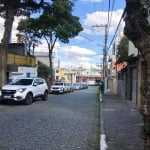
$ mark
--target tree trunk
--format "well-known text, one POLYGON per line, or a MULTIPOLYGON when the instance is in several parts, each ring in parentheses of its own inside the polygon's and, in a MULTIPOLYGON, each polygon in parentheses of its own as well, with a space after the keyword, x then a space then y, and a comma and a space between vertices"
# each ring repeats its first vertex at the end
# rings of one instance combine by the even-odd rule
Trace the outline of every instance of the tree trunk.
POLYGON ((132 0, 126 0, 126 7, 125 12, 126 10, 125 17, 125 28, 124 32, 126 36, 130 39, 141 53, 142 57, 146 63, 146 66, 141 66, 145 68, 145 78, 142 80, 144 80, 141 84, 141 90, 142 94, 141 105, 139 108, 139 110, 141 114, 143 117, 144 125, 142 129, 142 136, 144 140, 145 145, 144 146, 144 150, 150 150, 150 41, 149 43, 150 39, 150 10, 149 12, 150 1, 132 0))
POLYGON ((143 96, 142 99, 142 103, 140 107, 139 106, 139 110, 142 116, 143 116, 144 126, 142 128, 141 134, 144 140, 144 150, 149 150, 150 148, 150 98, 149 100, 150 96, 150 57, 149 60, 146 61, 146 66, 147 67, 143 66, 145 69, 145 77, 142 84, 141 88, 141 92, 143 96))
POLYGON ((52 49, 49 43, 48 42, 49 55, 49 64, 50 68, 49 71, 50 69, 49 75, 49 77, 50 87, 54 79, 53 67, 52 56, 52 49))
POLYGON ((5 21, 4 28, 5 26, 4 31, 2 42, 2 47, 0 49, 0 72, 1 70, 0 75, 0 86, 4 85, 5 83, 6 85, 7 73, 6 75, 7 69, 7 52, 8 52, 11 35, 12 27, 14 19, 14 10, 10 9, 7 12, 8 15, 6 16, 5 21))
POLYGON ((0 86, 3 86, 6 82, 6 75, 7 61, 7 55, 5 49, 4 50, 3 45, 0 49, 0 86))

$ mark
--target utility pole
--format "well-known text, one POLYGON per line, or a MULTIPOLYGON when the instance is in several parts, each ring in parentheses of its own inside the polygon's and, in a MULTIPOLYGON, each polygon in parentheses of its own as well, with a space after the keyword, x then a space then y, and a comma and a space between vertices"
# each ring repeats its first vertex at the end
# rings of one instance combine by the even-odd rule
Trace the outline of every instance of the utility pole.
POLYGON ((107 44, 108 30, 108 25, 106 24, 104 25, 96 25, 91 27, 104 27, 105 29, 105 37, 104 41, 103 56, 103 79, 105 87, 105 93, 107 89, 107 44))

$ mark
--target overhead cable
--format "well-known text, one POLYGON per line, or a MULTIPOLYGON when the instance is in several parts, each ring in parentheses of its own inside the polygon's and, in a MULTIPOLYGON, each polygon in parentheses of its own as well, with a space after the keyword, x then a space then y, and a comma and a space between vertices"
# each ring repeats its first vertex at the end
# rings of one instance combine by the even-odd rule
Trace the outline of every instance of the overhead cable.
POLYGON ((112 6, 111 9, 111 14, 110 18, 108 22, 108 32, 109 34, 109 30, 111 22, 113 12, 115 1, 116 0, 113 0, 112 6))
POLYGON ((125 14, 125 8, 124 10, 121 17, 119 22, 115 31, 115 33, 108 47, 108 50, 110 48, 115 38, 116 38, 117 32, 120 26, 122 20, 125 14))

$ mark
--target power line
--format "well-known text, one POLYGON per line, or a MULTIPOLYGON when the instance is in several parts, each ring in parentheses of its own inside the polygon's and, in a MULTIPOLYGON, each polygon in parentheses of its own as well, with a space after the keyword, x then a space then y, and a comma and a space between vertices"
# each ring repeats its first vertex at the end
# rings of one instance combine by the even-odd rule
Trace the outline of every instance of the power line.
POLYGON ((99 42, 96 42, 96 41, 89 38, 83 35, 79 35, 86 39, 92 42, 95 42, 96 45, 103 47, 104 46, 97 43, 99 42))
POLYGON ((115 31, 115 33, 108 47, 108 50, 110 48, 115 38, 116 38, 117 32, 120 26, 122 20, 125 14, 125 8, 124 10, 121 17, 119 22, 115 31))
POLYGON ((108 32, 109 34, 109 30, 111 22, 113 12, 115 1, 116 0, 113 0, 112 6, 111 9, 111 14, 110 18, 108 22, 108 32))

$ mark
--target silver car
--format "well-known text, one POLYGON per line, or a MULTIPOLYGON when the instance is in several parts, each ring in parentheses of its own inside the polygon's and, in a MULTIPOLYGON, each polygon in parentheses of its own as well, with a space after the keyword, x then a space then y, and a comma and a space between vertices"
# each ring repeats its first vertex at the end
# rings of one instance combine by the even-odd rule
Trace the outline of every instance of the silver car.
POLYGON ((68 92, 73 92, 74 90, 74 88, 72 84, 70 83, 66 83, 67 91, 68 92))

